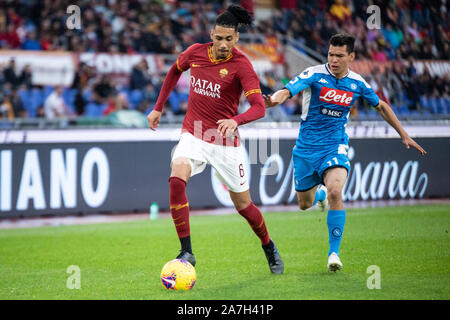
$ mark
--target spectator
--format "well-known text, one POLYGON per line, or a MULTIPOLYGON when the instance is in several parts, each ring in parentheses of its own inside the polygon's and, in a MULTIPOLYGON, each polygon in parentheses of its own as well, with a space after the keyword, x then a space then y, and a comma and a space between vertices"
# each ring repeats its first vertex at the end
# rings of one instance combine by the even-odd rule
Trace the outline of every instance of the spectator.
POLYGON ((415 78, 417 77, 410 77, 406 85, 406 92, 408 99, 408 108, 411 110, 420 110, 420 88, 419 81, 415 78))
POLYGON ((145 104, 150 105, 154 105, 155 104, 158 97, 158 93, 155 87, 152 83, 148 83, 144 89, 142 93, 143 93, 142 100, 144 103, 145 104))
POLYGON ((22 46, 22 49, 25 50, 41 50, 41 46, 39 42, 39 41, 35 40, 37 39, 36 31, 33 30, 28 33, 27 37, 22 46))
POLYGON ((25 86, 28 90, 30 90, 32 86, 32 72, 31 67, 28 63, 22 70, 22 71, 19 78, 20 79, 19 82, 20 84, 25 86))
POLYGON ((20 98, 16 87, 12 87, 10 97, 9 95, 9 100, 11 104, 15 119, 16 118, 24 118, 28 117, 28 114, 21 99, 20 98))
POLYGON ((99 79, 93 86, 93 99, 96 103, 100 104, 104 104, 108 101, 110 97, 114 95, 115 91, 115 87, 112 83, 112 80, 106 75, 101 75, 99 79))
POLYGON ((178 88, 176 86, 173 91, 171 93, 168 100, 170 104, 172 112, 175 114, 183 114, 183 110, 181 108, 181 104, 184 99, 184 95, 181 93, 180 93, 178 88))
POLYGON ((63 90, 62 86, 56 86, 51 94, 47 98, 44 103, 45 118, 51 119, 67 117, 73 114, 62 98, 62 94, 63 90))
POLYGON ((14 119, 14 114, 13 109, 11 103, 7 97, 0 93, 0 118, 6 118, 10 120, 14 119))
POLYGON ((75 73, 74 79, 71 88, 73 89, 77 89, 79 90, 87 87, 89 83, 90 79, 94 78, 96 73, 95 68, 89 66, 83 62, 80 62, 78 66, 77 70, 75 73))
POLYGON ((16 66, 14 58, 9 61, 9 63, 3 72, 5 81, 13 86, 18 86, 20 83, 20 78, 16 73, 16 66))
POLYGON ((346 21, 347 20, 351 17, 352 12, 350 7, 347 1, 339 0, 335 0, 334 4, 332 4, 329 11, 332 17, 336 19, 337 21, 342 22, 346 21))
POLYGON ((398 64, 395 64, 390 67, 389 67, 385 70, 386 78, 386 86, 389 93, 389 99, 392 103, 396 105, 403 104, 403 95, 401 94, 403 89, 402 83, 398 76, 398 74, 396 71, 396 67, 398 70, 399 66, 398 64))
POLYGON ((78 115, 83 115, 85 112, 85 108, 87 103, 84 97, 83 96, 84 91, 82 87, 80 87, 77 91, 75 96, 74 103, 75 110, 78 115))
POLYGON ((37 109, 37 113, 36 116, 38 118, 44 118, 46 117, 45 113, 45 109, 44 109, 43 105, 39 105, 37 109))
POLYGON ((391 24, 387 24, 385 28, 382 31, 384 37, 389 44, 394 49, 398 48, 402 41, 402 36, 401 31, 397 31, 393 29, 391 24))
POLYGON ((0 28, 0 40, 1 46, 6 48, 15 49, 20 48, 21 44, 19 37, 14 26, 15 25, 9 24, 8 26, 2 25, 0 28))
POLYGON ((371 46, 370 54, 372 59, 375 61, 381 62, 385 62, 388 60, 384 51, 380 49, 380 47, 378 43, 373 43, 371 46))
POLYGON ((146 59, 142 59, 139 63, 134 66, 131 73, 129 86, 130 90, 141 89, 142 89, 151 81, 151 77, 149 72, 148 69, 148 65, 146 59))
POLYGON ((108 106, 103 112, 102 115, 105 116, 117 111, 127 109, 129 108, 129 103, 127 97, 125 93, 120 93, 116 96, 109 99, 108 106))

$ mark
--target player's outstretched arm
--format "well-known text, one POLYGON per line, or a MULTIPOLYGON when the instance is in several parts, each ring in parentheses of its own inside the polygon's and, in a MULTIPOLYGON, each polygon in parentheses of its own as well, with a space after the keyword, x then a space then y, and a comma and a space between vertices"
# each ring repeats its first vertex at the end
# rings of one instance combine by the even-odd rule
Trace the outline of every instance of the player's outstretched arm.
POLYGON ((384 120, 390 124, 399 134, 402 140, 402 142, 406 147, 408 149, 411 147, 415 148, 420 153, 425 156, 426 151, 416 142, 411 138, 403 128, 400 122, 393 111, 391 107, 384 101, 380 100, 380 102, 377 107, 375 107, 378 113, 382 116, 384 120))
POLYGON ((281 104, 291 97, 289 90, 285 89, 281 89, 276 92, 272 95, 263 95, 264 103, 265 103, 265 107, 268 108, 274 107, 280 104, 281 104))
POLYGON ((218 126, 218 130, 223 137, 229 137, 235 131, 238 126, 251 122, 264 117, 265 115, 265 108, 263 100, 261 93, 253 93, 247 97, 250 107, 247 111, 241 114, 237 115, 230 119, 221 119, 217 121, 218 126))
POLYGON ((162 86, 161 90, 156 103, 153 110, 147 117, 150 129, 155 130, 159 125, 160 120, 163 108, 171 92, 177 83, 182 73, 178 68, 176 62, 171 68, 167 74, 162 86))

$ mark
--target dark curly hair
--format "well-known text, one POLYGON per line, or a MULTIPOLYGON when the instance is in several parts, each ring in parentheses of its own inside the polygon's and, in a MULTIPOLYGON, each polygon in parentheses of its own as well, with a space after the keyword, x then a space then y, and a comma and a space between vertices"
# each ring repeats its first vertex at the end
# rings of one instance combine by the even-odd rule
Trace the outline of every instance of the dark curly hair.
POLYGON ((214 27, 218 25, 218 26, 234 28, 236 30, 243 25, 252 25, 252 18, 249 12, 245 9, 238 5, 230 5, 225 11, 216 18, 215 22, 214 27))

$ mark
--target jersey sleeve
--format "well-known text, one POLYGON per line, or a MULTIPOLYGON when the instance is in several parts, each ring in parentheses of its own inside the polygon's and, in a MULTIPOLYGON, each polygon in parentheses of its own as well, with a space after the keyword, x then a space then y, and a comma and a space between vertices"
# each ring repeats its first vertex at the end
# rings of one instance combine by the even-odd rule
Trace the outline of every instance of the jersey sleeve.
POLYGON ((251 95, 256 93, 257 94, 262 94, 260 87, 260 84, 259 79, 251 64, 249 60, 243 60, 242 66, 239 69, 239 76, 244 93, 247 98, 251 95))
POLYGON ((258 119, 264 117, 265 113, 265 107, 260 86, 259 79, 254 70, 253 67, 248 59, 244 59, 241 65, 239 65, 238 73, 243 90, 246 97, 249 102, 251 107, 245 112, 241 114, 237 115, 232 118, 239 124, 237 125, 242 125, 247 123, 258 119))
POLYGON ((178 71, 183 72, 189 69, 190 68, 191 58, 192 52, 197 49, 198 44, 195 44, 189 47, 179 55, 176 61, 176 64, 178 71))
POLYGON ((290 92, 291 96, 294 96, 303 90, 311 86, 311 85, 314 80, 314 76, 313 78, 314 73, 312 69, 313 69, 313 67, 309 67, 311 68, 308 68, 302 72, 297 76, 291 80, 287 85, 286 83, 285 89, 286 89, 290 92))
POLYGON ((379 104, 380 100, 378 96, 373 89, 367 82, 363 80, 360 85, 361 89, 361 97, 367 101, 372 107, 375 107, 379 104))

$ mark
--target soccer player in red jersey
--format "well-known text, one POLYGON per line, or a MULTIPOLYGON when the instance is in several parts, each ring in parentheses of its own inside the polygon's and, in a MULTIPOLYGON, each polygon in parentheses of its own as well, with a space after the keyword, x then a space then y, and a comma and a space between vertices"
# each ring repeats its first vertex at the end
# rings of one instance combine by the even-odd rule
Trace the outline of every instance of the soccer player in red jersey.
POLYGON ((183 122, 181 138, 172 156, 171 175, 169 179, 170 195, 170 210, 181 245, 180 253, 177 258, 186 260, 195 266, 196 262, 191 245, 189 218, 189 205, 186 193, 186 184, 190 177, 203 171, 208 163, 214 167, 217 176, 228 189, 236 210, 247 220, 255 234, 259 237, 272 273, 282 273, 284 268, 283 262, 275 244, 270 238, 264 219, 259 209, 253 204, 250 195, 245 151, 239 140, 238 126, 265 117, 265 107, 259 84, 259 80, 248 58, 235 47, 239 38, 238 27, 242 25, 250 25, 252 21, 250 14, 240 6, 232 5, 217 17, 211 35, 212 42, 204 44, 194 44, 180 54, 176 62, 168 72, 153 111, 148 116, 149 127, 153 130, 157 128, 160 121, 162 109, 176 83, 183 72, 190 69, 190 91, 187 111, 183 122), (243 90, 251 106, 246 112, 238 115, 238 103, 243 90))

